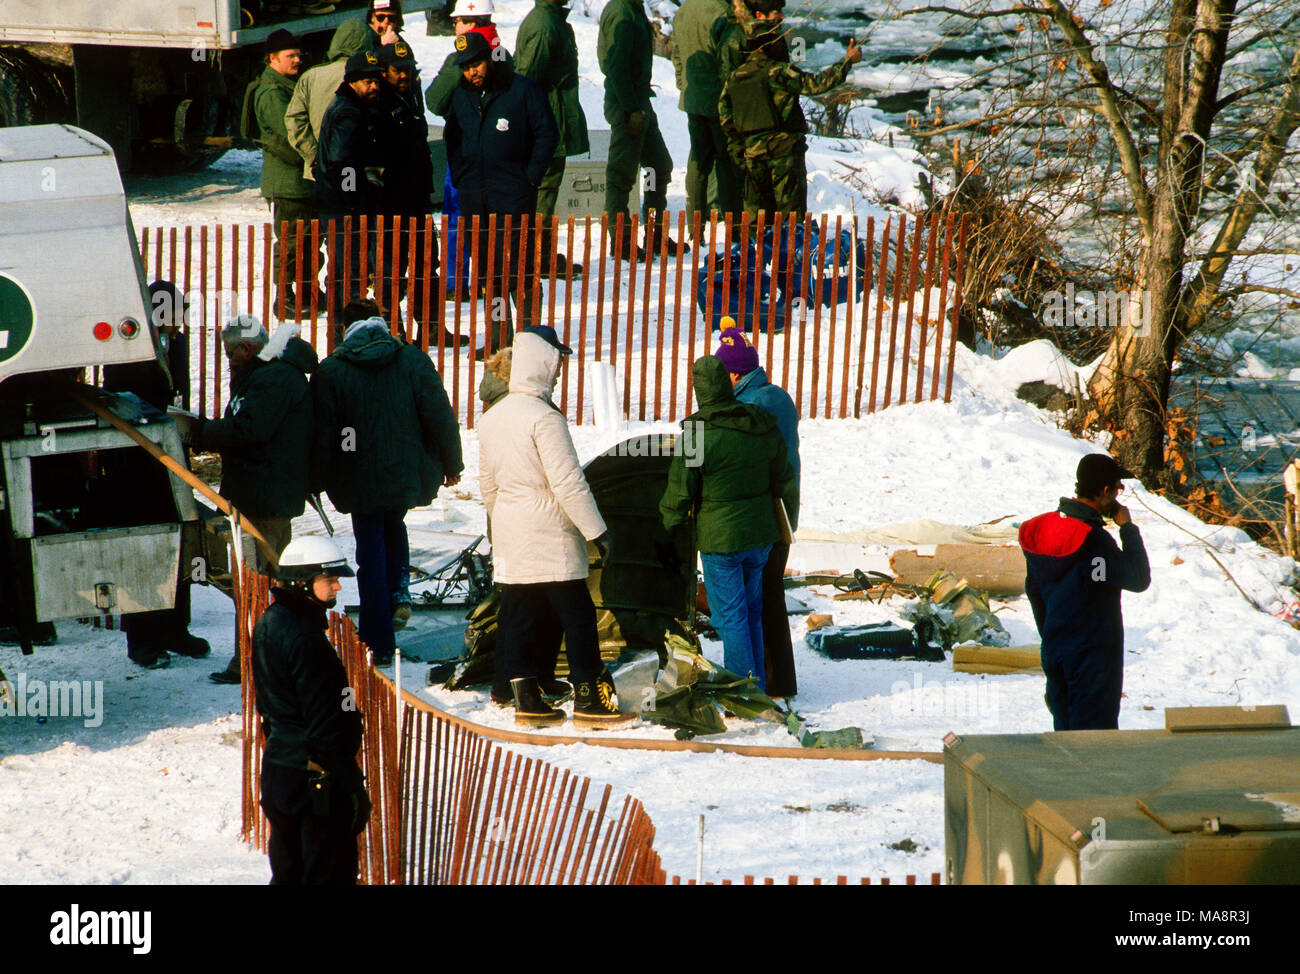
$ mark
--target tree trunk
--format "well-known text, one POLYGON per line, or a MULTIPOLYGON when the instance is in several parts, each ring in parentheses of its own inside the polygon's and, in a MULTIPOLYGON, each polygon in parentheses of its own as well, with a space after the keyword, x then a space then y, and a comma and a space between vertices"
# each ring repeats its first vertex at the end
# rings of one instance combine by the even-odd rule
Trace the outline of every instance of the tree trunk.
POLYGON ((1100 425, 1114 433, 1111 452, 1121 464, 1128 468, 1149 488, 1167 487, 1164 462, 1165 410, 1171 378, 1173 356, 1177 346, 1167 338, 1173 330, 1173 305, 1167 302, 1134 300, 1130 305, 1130 315, 1138 319, 1118 327, 1101 363, 1089 385, 1089 391, 1098 404, 1100 425))
POLYGON ((1188 237, 1199 209, 1204 153, 1215 117, 1217 93, 1236 0, 1177 0, 1171 13, 1164 62, 1163 107, 1157 163, 1158 178, 1152 200, 1150 225, 1136 284, 1142 300, 1129 302, 1129 321, 1121 322, 1088 388, 1098 403, 1101 423, 1115 434, 1111 452, 1150 488, 1175 487, 1172 474, 1165 464, 1166 409, 1174 359, 1189 330, 1189 296, 1184 279, 1188 237))
POLYGON ((1113 338, 1088 388, 1098 404, 1101 425, 1114 433, 1111 453, 1149 488, 1173 487, 1165 464, 1164 447, 1166 412, 1173 362, 1185 336, 1184 285, 1182 269, 1185 259, 1187 233, 1179 212, 1185 195, 1171 186, 1156 193, 1152 237, 1140 260, 1135 291, 1128 302, 1127 319, 1117 322, 1113 338))

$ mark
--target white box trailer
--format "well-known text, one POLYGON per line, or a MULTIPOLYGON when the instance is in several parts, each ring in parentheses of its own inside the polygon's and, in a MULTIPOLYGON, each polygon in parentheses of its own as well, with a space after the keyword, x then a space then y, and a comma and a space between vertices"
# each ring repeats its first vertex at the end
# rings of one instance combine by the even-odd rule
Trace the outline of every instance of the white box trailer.
POLYGON ((156 356, 148 327, 148 300, 123 188, 111 150, 103 140, 66 124, 0 129, 0 313, 4 319, 0 335, 0 382, 14 374, 142 361, 156 356))
MULTIPOLYGON (((235 0, 71 0, 0 0, 0 127, 55 122, 72 122, 108 140, 124 170, 162 171, 201 168, 235 144, 244 89, 265 67, 263 42, 275 29, 287 29, 299 39, 310 64, 322 61, 334 30, 346 20, 365 17, 366 6, 339 6, 327 15, 263 15, 260 6, 235 0)), ((404 0, 404 17, 445 4, 445 0, 404 0)))
POLYGON ((112 150, 97 137, 66 124, 0 129, 0 477, 0 622, 17 626, 26 651, 36 623, 122 612, 139 612, 172 607, 185 531, 197 541, 197 508, 190 488, 169 474, 126 435, 96 416, 79 398, 94 396, 178 461, 184 456, 175 423, 134 396, 104 394, 78 381, 91 369, 154 362, 162 369, 134 235, 112 150))

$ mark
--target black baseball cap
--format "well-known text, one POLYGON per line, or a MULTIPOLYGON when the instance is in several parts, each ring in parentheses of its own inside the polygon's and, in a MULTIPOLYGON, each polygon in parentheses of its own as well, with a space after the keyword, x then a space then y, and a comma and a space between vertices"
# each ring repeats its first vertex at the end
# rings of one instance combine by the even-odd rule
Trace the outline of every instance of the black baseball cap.
POLYGON ((415 58, 410 48, 405 41, 400 39, 390 45, 385 45, 380 48, 378 54, 381 63, 385 65, 392 65, 398 67, 415 67, 415 58))
POLYGON ((383 75, 383 70, 376 55, 369 51, 364 50, 351 55, 347 60, 344 78, 344 82, 352 82, 365 77, 378 77, 383 75))
POLYGON ((1120 464, 1110 455, 1101 453, 1093 453, 1085 456, 1080 460, 1076 470, 1076 490, 1079 497, 1093 497, 1103 489, 1114 485, 1125 479, 1134 478, 1134 474, 1120 464))
POLYGON ((477 61, 491 56, 492 48, 487 38, 477 31, 471 31, 465 34, 457 35, 455 42, 455 51, 456 63, 459 67, 464 68, 477 61))
POLYGON ((545 341, 564 355, 571 355, 573 351, 570 347, 560 341, 555 329, 551 326, 539 325, 529 325, 520 329, 520 333, 527 333, 535 335, 545 341))

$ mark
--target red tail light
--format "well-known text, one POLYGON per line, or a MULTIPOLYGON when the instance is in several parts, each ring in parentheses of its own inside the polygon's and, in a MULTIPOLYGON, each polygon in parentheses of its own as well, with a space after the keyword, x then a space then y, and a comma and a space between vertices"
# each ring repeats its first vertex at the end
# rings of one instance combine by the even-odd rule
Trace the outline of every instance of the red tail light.
POLYGON ((93 328, 93 334, 96 339, 100 341, 106 341, 112 336, 113 330, 111 324, 105 321, 100 321, 95 324, 93 328))

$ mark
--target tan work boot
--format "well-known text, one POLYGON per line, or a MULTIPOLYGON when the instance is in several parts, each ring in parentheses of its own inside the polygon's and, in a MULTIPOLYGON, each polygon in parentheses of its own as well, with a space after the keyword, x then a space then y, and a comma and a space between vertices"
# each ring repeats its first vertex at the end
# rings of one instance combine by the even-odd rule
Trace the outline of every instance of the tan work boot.
POLYGON ((603 673, 601 679, 575 684, 573 720, 575 728, 596 730, 625 727, 638 721, 637 715, 620 713, 614 703, 614 687, 612 681, 603 673))

